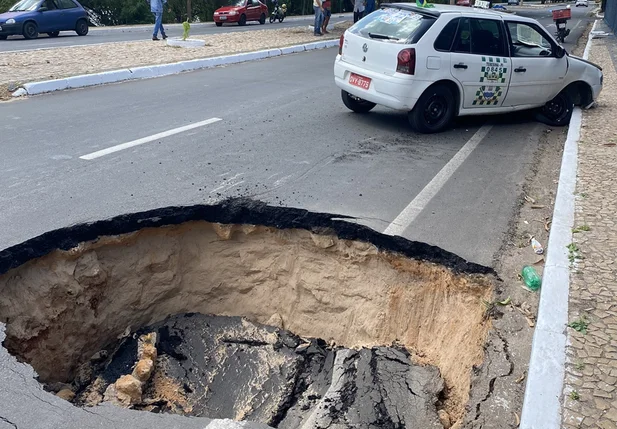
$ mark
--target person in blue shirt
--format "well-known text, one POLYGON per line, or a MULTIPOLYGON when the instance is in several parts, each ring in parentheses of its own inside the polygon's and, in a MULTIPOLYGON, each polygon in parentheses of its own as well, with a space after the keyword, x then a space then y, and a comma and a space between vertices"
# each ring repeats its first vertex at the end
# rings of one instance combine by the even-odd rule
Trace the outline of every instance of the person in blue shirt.
POLYGON ((155 23, 153 35, 152 40, 159 40, 157 36, 160 29, 163 40, 167 38, 162 22, 163 14, 164 10, 164 6, 167 2, 167 0, 150 0, 151 11, 155 18, 155 23))
POLYGON ((375 10, 376 2, 376 0, 366 0, 366 3, 364 15, 365 16, 371 13, 375 10))

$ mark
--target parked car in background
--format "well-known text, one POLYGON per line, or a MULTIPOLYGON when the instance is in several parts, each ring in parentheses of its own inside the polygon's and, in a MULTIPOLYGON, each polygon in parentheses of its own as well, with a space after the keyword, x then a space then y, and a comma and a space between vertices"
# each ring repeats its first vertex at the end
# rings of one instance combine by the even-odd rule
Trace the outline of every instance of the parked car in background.
POLYGON ((472 5, 471 0, 457 0, 456 3, 456 5, 460 6, 471 7, 472 5))
POLYGON ((86 11, 77 0, 21 0, 10 8, 8 12, 0 14, 0 40, 4 40, 13 35, 21 35, 27 39, 36 39, 40 33, 45 33, 50 37, 57 37, 61 31, 74 31, 80 36, 88 35, 88 15, 86 11))
POLYGON ((261 25, 265 24, 268 13, 268 8, 265 4, 258 0, 232 0, 230 5, 221 7, 214 12, 213 19, 217 27, 219 27, 226 23, 236 23, 242 26, 251 21, 258 21, 261 25))
POLYGON ((534 110, 538 120, 553 126, 563 126, 569 123, 575 105, 590 107, 599 96, 603 83, 603 75, 600 67, 588 61, 570 55, 536 20, 492 10, 436 4, 434 8, 423 8, 407 3, 384 5, 349 28, 340 39, 339 51, 334 64, 334 79, 346 107, 357 113, 366 113, 379 105, 406 112, 412 128, 421 133, 433 133, 447 129, 456 116, 497 114, 523 110, 534 110))
POLYGON ((520 1, 521 0, 507 0, 507 5, 519 5, 520 1))
POLYGON ((581 6, 588 7, 588 0, 576 0, 575 6, 577 7, 581 6))

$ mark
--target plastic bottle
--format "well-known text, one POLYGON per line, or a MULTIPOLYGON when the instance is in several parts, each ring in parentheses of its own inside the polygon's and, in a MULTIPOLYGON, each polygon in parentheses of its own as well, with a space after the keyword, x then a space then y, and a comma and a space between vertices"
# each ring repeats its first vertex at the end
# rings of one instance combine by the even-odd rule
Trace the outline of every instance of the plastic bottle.
POLYGON ((541 279, 540 277, 532 266, 524 266, 521 274, 526 285, 530 290, 535 291, 539 289, 541 285, 541 279))
POLYGON ((542 246, 536 239, 532 237, 531 240, 531 244, 533 249, 535 253, 539 255, 543 254, 544 251, 542 246))

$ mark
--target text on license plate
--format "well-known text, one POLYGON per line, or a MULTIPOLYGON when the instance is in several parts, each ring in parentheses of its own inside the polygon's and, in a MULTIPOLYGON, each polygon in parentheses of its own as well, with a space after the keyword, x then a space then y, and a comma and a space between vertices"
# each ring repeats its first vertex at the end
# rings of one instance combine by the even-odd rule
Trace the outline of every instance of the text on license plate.
POLYGON ((225 16, 220 16, 220 20, 225 20, 228 18, 225 16))
POLYGON ((358 75, 352 72, 349 79, 349 83, 352 85, 368 90, 370 86, 371 80, 372 79, 368 78, 358 75))

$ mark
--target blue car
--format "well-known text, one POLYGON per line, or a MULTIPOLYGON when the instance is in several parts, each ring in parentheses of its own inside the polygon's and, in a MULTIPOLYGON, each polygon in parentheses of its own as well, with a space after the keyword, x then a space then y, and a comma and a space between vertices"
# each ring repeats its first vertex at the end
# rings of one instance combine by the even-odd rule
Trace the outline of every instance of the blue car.
POLYGON ((52 37, 57 37, 61 31, 74 31, 80 36, 88 35, 88 15, 85 9, 75 0, 22 0, 10 8, 8 12, 0 14, 0 40, 6 40, 9 35, 22 35, 27 39, 36 39, 40 33, 45 33, 52 37))

